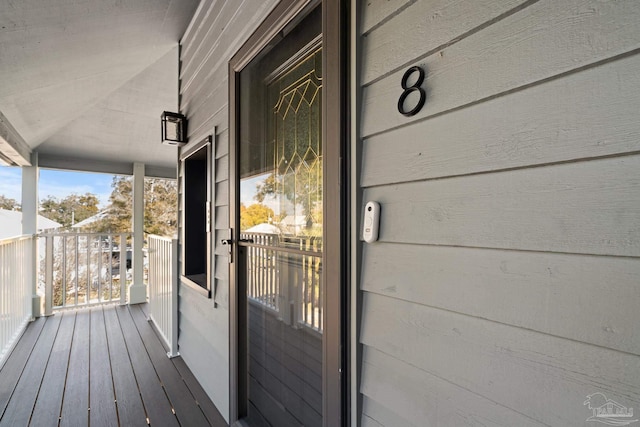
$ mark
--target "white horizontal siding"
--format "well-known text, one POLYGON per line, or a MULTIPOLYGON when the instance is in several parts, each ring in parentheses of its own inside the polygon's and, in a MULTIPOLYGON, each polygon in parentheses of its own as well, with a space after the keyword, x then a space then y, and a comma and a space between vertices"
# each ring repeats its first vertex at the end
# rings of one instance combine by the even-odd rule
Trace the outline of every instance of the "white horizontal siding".
MULTIPOLYGON (((433 407, 429 407, 430 395, 439 389, 428 382, 425 374, 429 374, 485 399, 484 403, 474 404, 471 415, 480 416, 495 412, 495 403, 524 415, 545 425, 559 426, 578 425, 590 415, 582 404, 588 394, 599 391, 616 400, 624 397, 625 406, 637 407, 640 403, 640 360, 638 356, 590 345, 400 300, 367 293, 363 302, 362 327, 362 343, 390 356, 386 365, 396 378, 397 391, 387 390, 386 395, 396 395, 393 405, 396 412, 406 414, 412 408, 415 420, 436 412, 434 422, 440 415, 433 407), (405 362, 404 370, 393 366, 393 359, 405 362), (398 396, 401 389, 405 395, 398 396)), ((466 407, 460 392, 452 393, 451 404, 466 407)), ((520 422, 507 422, 505 418, 499 425, 525 425, 520 422)), ((379 365, 370 375, 385 375, 379 365)), ((378 380, 368 378, 365 368, 362 383, 378 380)), ((365 350, 365 364, 369 353, 365 350)))
POLYGON ((274 6, 276 1, 245 0, 236 2, 205 0, 200 7, 181 43, 180 109, 189 119, 189 142, 198 142, 215 131, 212 172, 212 199, 214 203, 212 235, 214 246, 211 261, 212 272, 211 283, 213 298, 208 299, 188 288, 182 287, 180 295, 181 329, 179 345, 181 354, 225 419, 229 420, 229 397, 233 391, 229 390, 229 308, 228 301, 229 278, 227 249, 219 246, 220 239, 227 237, 229 225, 228 136, 228 61, 274 6))
POLYGON ((436 178, 592 158, 640 151, 640 132, 637 112, 640 108, 640 56, 632 56, 581 72, 569 79, 556 80, 424 121, 419 121, 395 131, 368 138, 363 161, 362 186, 368 186, 436 178))
POLYGON ((640 334, 635 330, 640 318, 640 124, 636 117, 640 104, 640 3, 629 0, 602 2, 597 0, 535 1, 408 1, 382 2, 362 0, 360 27, 362 38, 362 119, 358 126, 362 140, 362 199, 381 202, 380 241, 363 247, 360 283, 363 295, 360 340, 364 347, 359 386, 363 397, 362 426, 556 425, 582 425, 592 413, 582 404, 588 394, 600 392, 628 407, 640 406, 640 334), (397 112, 401 76, 413 64, 425 68, 426 103, 420 114, 407 118, 397 112))
POLYGON ((380 241, 389 242, 443 245, 625 256, 640 256, 640 155, 509 171, 368 188, 363 195, 366 200, 377 200, 381 205, 383 218, 380 228, 380 241))
MULTIPOLYGON (((401 93, 400 82, 404 68, 366 87, 363 92, 363 115, 361 127, 363 136, 374 134, 506 92, 640 48, 637 24, 640 20, 640 9, 636 0, 624 0, 605 2, 597 0, 540 0, 534 4, 444 49, 416 62, 426 69, 425 86, 428 100, 420 113, 409 119, 397 113, 396 102, 401 93)), ((412 50, 418 59, 425 50, 418 43, 412 50)), ((388 22, 406 28, 403 23, 395 19, 388 22)))

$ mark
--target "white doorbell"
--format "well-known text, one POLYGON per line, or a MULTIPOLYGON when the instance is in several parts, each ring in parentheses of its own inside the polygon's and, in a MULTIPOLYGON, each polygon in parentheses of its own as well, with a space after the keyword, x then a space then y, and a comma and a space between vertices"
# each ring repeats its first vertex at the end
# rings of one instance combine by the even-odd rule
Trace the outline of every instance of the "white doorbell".
POLYGON ((363 226, 363 237, 366 243, 371 243, 377 241, 379 232, 380 208, 380 204, 374 201, 369 201, 365 206, 363 226))

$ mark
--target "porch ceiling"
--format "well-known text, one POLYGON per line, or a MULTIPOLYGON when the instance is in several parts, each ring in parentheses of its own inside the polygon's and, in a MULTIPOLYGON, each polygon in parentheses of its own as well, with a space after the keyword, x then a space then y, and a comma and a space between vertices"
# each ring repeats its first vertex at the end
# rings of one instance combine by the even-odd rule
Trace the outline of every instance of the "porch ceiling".
POLYGON ((198 4, 197 0, 2 0, 0 6, 0 111, 30 149, 39 153, 41 165, 87 165, 106 171, 112 166, 142 162, 156 169, 175 168, 176 148, 161 145, 159 141, 160 113, 165 110, 178 110, 178 42, 185 30, 198 4))

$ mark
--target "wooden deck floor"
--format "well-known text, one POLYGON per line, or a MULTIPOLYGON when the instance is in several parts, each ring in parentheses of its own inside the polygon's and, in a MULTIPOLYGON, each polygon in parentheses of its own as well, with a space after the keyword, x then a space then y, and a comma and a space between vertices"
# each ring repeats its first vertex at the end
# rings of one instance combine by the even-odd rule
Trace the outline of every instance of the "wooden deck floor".
POLYGON ((0 426, 167 426, 227 426, 223 419, 180 357, 169 359, 161 342, 146 319, 146 306, 115 306, 111 305, 58 313, 48 318, 40 318, 30 324, 0 372, 0 426))

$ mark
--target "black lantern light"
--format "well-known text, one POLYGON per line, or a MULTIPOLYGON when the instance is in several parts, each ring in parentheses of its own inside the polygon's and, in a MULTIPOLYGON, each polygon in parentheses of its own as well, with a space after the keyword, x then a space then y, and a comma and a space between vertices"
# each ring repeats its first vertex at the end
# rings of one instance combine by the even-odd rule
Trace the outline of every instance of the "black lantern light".
POLYGON ((161 114, 162 130, 162 143, 167 145, 182 146, 186 144, 187 121, 186 117, 182 114, 165 111, 161 114))

